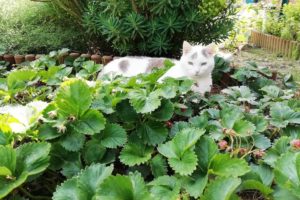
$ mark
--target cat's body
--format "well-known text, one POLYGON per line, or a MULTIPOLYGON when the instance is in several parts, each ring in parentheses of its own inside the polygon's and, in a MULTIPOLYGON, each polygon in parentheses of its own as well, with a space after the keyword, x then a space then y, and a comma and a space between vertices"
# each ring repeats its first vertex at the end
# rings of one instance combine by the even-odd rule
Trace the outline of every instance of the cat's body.
POLYGON ((108 63, 100 73, 99 76, 100 77, 106 74, 113 76, 120 75, 127 77, 130 77, 138 75, 138 74, 149 73, 151 72, 153 68, 158 67, 163 67, 164 65, 164 61, 168 59, 169 60, 171 60, 175 65, 178 61, 177 60, 160 57, 141 57, 128 56, 124 57, 121 57, 113 60, 112 62, 108 63))
MULTIPOLYGON (((214 67, 214 53, 210 47, 201 46, 201 45, 196 46, 192 46, 188 43, 184 41, 183 48, 183 54, 180 60, 172 60, 175 65, 168 70, 157 82, 163 82, 165 78, 169 77, 176 78, 180 78, 184 77, 192 79, 195 83, 191 90, 198 92, 202 94, 210 91, 212 83, 212 78, 211 74, 214 67)), ((107 74, 111 76, 121 75, 127 77, 135 76, 142 73, 150 73, 154 67, 162 67, 164 62, 168 58, 161 58, 139 57, 125 57, 114 60, 106 65, 99 75, 99 78, 104 75, 107 74)))

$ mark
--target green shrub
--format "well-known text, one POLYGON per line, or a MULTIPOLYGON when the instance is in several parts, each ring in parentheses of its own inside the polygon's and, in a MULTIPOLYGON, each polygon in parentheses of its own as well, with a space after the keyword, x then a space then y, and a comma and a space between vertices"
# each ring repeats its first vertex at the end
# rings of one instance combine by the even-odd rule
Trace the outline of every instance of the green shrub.
POLYGON ((285 28, 283 29, 282 34, 283 36, 288 30, 289 34, 289 37, 285 39, 296 40, 297 40, 297 35, 300 34, 300 3, 298 0, 298 2, 291 4, 285 5, 283 9, 284 19, 284 24, 285 28))
POLYGON ((178 53, 183 40, 205 43, 218 42, 228 36, 228 32, 232 29, 234 23, 232 17, 235 12, 233 4, 236 0, 224 1, 225 0, 213 1, 208 0, 200 1, 162 0, 155 0, 131 1, 127 0, 115 1, 104 0, 99 2, 91 0, 83 16, 83 24, 87 30, 102 41, 107 40, 114 50, 122 54, 135 54, 162 55, 178 53))
POLYGON ((84 34, 81 27, 71 18, 66 14, 60 12, 51 4, 39 2, 33 2, 26 0, 19 0, 15 1, 9 0, 8 1, 0 0, 1 7, 0 8, 0 30, 1 34, 0 41, 0 45, 5 51, 5 52, 17 54, 26 53, 47 53, 53 50, 65 47, 75 49, 84 49, 85 45, 84 34))

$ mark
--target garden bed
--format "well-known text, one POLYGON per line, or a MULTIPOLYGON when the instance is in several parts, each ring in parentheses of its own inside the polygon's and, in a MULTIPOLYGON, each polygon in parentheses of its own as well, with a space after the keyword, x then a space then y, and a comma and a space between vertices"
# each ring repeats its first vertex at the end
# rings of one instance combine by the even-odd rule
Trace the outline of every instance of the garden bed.
POLYGON ((299 88, 290 76, 279 75, 275 78, 269 68, 257 66, 253 63, 240 67, 233 68, 221 58, 217 58, 213 78, 217 91, 202 96, 191 91, 192 81, 188 79, 169 79, 162 83, 156 82, 172 64, 167 60, 164 68, 156 69, 150 74, 143 74, 132 78, 118 77, 113 80, 104 77, 100 80, 95 80, 102 66, 78 57, 75 61, 60 65, 60 54, 53 54, 33 62, 26 66, 17 66, 11 70, 2 66, 0 93, 1 97, 0 108, 0 197, 9 200, 19 198, 64 200, 79 199, 123 199, 168 200, 202 199, 207 200, 248 199, 250 196, 260 199, 300 199, 299 188, 300 134, 300 99, 299 88))

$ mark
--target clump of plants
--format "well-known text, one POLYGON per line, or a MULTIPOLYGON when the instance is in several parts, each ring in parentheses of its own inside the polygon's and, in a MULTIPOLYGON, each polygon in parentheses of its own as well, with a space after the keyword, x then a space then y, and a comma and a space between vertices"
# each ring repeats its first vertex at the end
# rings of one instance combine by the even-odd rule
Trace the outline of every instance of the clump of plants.
POLYGON ((275 81, 269 69, 259 67, 252 63, 237 69, 231 68, 229 64, 220 58, 216 58, 216 67, 214 73, 215 89, 213 93, 201 96, 190 91, 193 81, 186 79, 169 79, 162 83, 156 82, 173 63, 167 61, 164 68, 155 70, 150 74, 143 74, 132 78, 118 77, 112 80, 104 76, 102 80, 94 80, 102 66, 81 58, 58 65, 58 52, 49 54, 25 67, 8 70, 3 66, 4 73, 1 79, 0 98, 0 198, 11 199, 52 199, 56 200, 79 199, 148 199, 155 200, 202 199, 213 200, 244 199, 249 193, 256 198, 273 199, 299 199, 300 123, 300 99, 299 88, 293 81, 291 76, 280 77, 275 81))
POLYGON ((57 9, 57 7, 52 4, 44 2, 35 2, 27 0, 15 0, 17 1, 9 0, 0 0, 1 7, 0 8, 0 30, 1 34, 0 41, 0 49, 4 51, 4 53, 21 54, 32 53, 48 53, 53 50, 68 47, 74 50, 83 50, 87 49, 87 46, 84 32, 78 21, 74 20, 68 14, 57 9))
POLYGON ((235 13, 234 5, 235 0, 225 1, 178 1, 159 0, 149 1, 135 1, 123 0, 121 1, 90 1, 83 17, 83 23, 87 30, 96 37, 108 41, 115 51, 121 54, 166 55, 172 55, 179 53, 180 45, 184 39, 186 40, 205 43, 218 42, 227 37, 229 32, 233 26, 233 16, 235 13))

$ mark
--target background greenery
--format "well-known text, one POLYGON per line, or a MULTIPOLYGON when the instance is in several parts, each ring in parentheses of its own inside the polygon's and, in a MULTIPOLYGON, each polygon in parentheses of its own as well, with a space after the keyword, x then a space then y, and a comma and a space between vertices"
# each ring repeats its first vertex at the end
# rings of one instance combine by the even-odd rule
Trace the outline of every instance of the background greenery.
POLYGON ((50 51, 65 47, 69 47, 75 50, 83 50, 87 47, 84 35, 79 23, 71 17, 68 13, 61 10, 52 4, 38 2, 34 2, 27 0, 0 0, 0 30, 1 34, 0 41, 0 49, 5 52, 17 54, 18 53, 46 53, 50 51))
POLYGON ((42 53, 65 47, 75 50, 85 51, 90 48, 94 51, 108 52, 117 54, 154 55, 167 55, 172 56, 179 53, 183 40, 205 43, 217 42, 227 37, 229 32, 233 26, 233 16, 235 12, 234 5, 235 0, 226 1, 222 0, 213 1, 207 0, 196 1, 166 0, 154 0, 134 1, 124 0, 118 1, 104 0, 100 1, 88 0, 18 0, 0 0, 1 5, 0 12, 0 31, 3 35, 0 39, 0 48, 9 53, 42 53))

